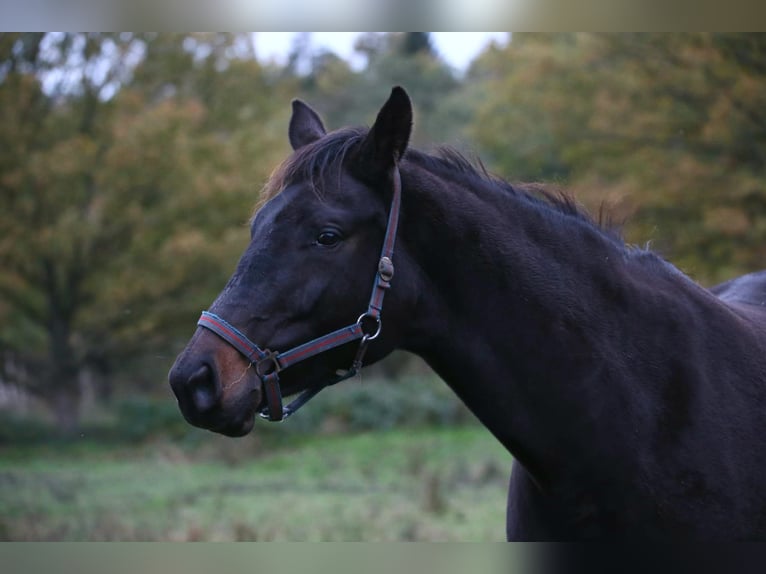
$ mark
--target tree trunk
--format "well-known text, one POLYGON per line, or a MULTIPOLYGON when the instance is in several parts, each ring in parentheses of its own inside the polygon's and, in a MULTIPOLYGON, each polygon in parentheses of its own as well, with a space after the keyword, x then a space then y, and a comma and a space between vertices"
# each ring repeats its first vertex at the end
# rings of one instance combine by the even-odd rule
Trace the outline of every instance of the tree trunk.
POLYGON ((53 413, 58 431, 63 436, 70 437, 76 434, 79 428, 80 413, 79 396, 79 390, 75 380, 71 382, 74 384, 68 384, 64 385, 51 396, 49 402, 49 406, 53 413))
POLYGON ((56 261, 44 258, 42 262, 45 274, 48 293, 49 314, 48 322, 50 370, 44 384, 44 393, 52 410, 61 433, 68 435, 74 434, 79 426, 80 386, 79 377, 82 369, 72 345, 72 321, 76 304, 77 280, 76 270, 70 270, 64 279, 56 270, 56 261))

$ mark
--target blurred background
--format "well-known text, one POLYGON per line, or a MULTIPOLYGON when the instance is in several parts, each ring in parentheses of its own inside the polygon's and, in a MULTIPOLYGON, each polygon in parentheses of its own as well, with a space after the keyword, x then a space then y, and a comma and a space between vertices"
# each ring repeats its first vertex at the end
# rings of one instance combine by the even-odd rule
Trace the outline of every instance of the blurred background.
POLYGON ((0 539, 10 540, 503 540, 505 493, 511 458, 420 360, 400 353, 318 398, 285 425, 258 424, 251 436, 229 440, 186 425, 166 384, 167 370, 194 330, 196 320, 226 282, 248 240, 248 219, 269 172, 290 152, 286 136, 292 98, 299 97, 319 111, 328 128, 371 123, 393 84, 406 87, 416 110, 414 145, 421 148, 446 143, 483 160, 489 170, 512 181, 549 181, 571 191, 579 202, 621 224, 627 243, 647 244, 705 286, 764 267, 766 240, 766 34, 645 34, 365 33, 330 36, 306 33, 204 34, 1 33, 0 38, 0 539))

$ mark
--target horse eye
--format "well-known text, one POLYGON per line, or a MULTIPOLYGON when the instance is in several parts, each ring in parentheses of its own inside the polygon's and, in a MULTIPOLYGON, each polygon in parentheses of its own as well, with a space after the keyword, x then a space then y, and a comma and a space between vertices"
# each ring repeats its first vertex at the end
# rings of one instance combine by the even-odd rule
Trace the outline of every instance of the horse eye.
POLYGON ((341 240, 341 236, 337 232, 331 231, 322 231, 318 236, 316 241, 318 245, 328 246, 332 246, 336 244, 341 240))

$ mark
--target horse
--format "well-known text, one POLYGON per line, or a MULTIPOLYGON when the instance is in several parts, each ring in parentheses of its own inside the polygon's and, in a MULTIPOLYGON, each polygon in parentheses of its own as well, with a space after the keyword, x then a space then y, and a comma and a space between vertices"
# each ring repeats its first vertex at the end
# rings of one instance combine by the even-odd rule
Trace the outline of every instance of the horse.
POLYGON ((271 175, 251 223, 251 239, 236 268, 169 372, 169 381, 184 418, 193 425, 232 437, 250 433, 257 415, 272 421, 290 416, 320 390, 401 349, 421 356, 514 458, 507 502, 508 540, 658 539, 739 540, 766 538, 766 272, 753 273, 708 290, 649 249, 627 245, 619 234, 592 218, 570 197, 550 192, 540 186, 508 183, 448 147, 426 153, 408 146, 413 124, 413 106, 404 88, 394 87, 370 128, 346 127, 328 133, 319 115, 301 100, 293 100, 288 132, 292 153, 271 175), (293 395, 299 397, 285 407, 281 398, 293 395))

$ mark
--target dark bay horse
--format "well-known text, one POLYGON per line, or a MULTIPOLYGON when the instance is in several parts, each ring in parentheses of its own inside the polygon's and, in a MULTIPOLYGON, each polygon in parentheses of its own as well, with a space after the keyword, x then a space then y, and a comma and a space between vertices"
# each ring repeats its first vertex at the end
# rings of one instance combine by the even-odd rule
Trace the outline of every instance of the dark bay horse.
POLYGON ((507 536, 512 540, 605 538, 766 539, 766 272, 755 273, 707 290, 651 252, 626 246, 619 237, 601 228, 569 200, 495 179, 449 150, 428 154, 408 148, 412 122, 411 102, 402 88, 394 88, 371 129, 347 128, 327 133, 317 113, 295 100, 288 133, 294 152, 273 174, 251 226, 252 239, 229 282, 199 322, 199 327, 168 375, 182 412, 189 423, 234 437, 250 432, 256 413, 276 421, 290 414, 316 391, 399 348, 421 355, 515 458, 508 497, 507 536), (300 401, 283 408, 282 396, 297 395, 300 401))

